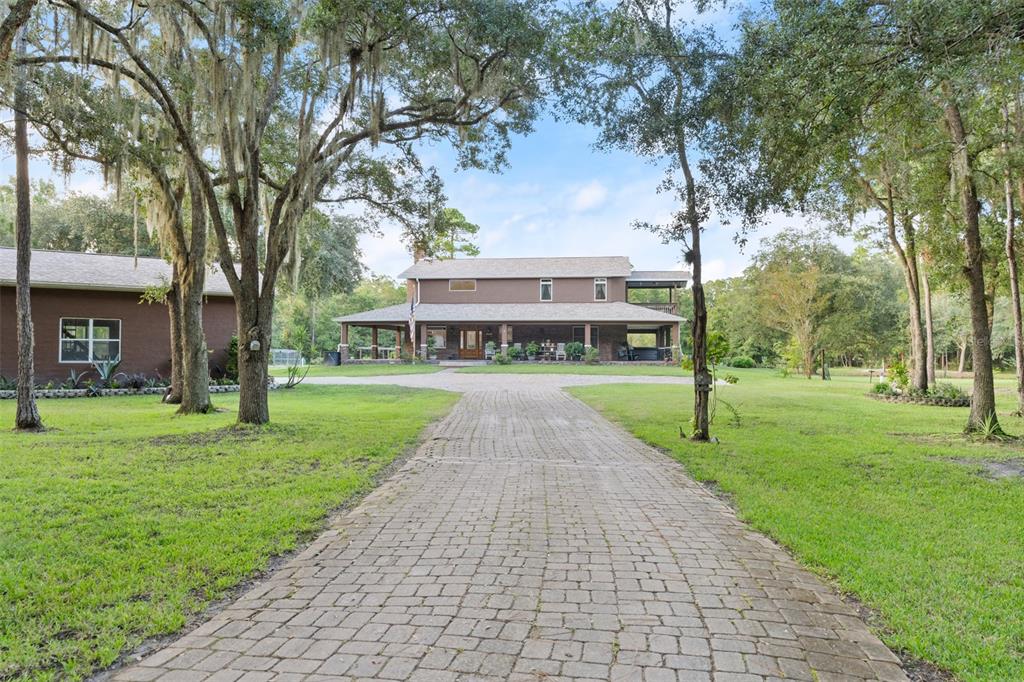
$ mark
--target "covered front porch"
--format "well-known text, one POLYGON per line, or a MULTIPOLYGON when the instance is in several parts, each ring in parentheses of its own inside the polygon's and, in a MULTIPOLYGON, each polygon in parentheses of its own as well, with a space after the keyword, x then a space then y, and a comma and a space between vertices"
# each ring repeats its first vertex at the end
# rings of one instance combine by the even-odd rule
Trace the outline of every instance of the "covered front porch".
POLYGON ((424 360, 451 361, 489 360, 500 353, 517 360, 564 361, 579 359, 591 348, 596 349, 598 359, 603 362, 666 361, 678 357, 682 318, 663 312, 624 303, 578 304, 571 307, 550 304, 527 309, 515 304, 459 305, 421 304, 410 317, 410 306, 396 306, 337 318, 340 328, 339 354, 343 362, 363 360, 368 361, 418 357, 424 360), (357 335, 365 341, 359 345, 351 343, 357 329, 369 331, 369 345, 364 331, 357 335), (582 318, 581 312, 593 315, 594 319, 582 318), (406 315, 404 323, 396 318, 406 315))

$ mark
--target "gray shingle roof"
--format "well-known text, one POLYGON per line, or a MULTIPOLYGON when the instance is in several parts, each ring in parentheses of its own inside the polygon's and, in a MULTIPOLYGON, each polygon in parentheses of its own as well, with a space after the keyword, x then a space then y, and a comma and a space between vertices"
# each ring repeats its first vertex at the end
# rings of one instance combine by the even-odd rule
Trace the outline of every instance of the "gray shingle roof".
MULTIPOLYGON (((416 309, 416 322, 482 322, 505 323, 523 322, 550 323, 588 322, 649 323, 669 324, 682 321, 681 317, 641 306, 622 302, 603 302, 599 303, 562 303, 438 304, 422 303, 416 309)), ((355 323, 401 324, 408 322, 410 315, 410 305, 406 303, 334 318, 338 322, 355 323)))
MULTIPOLYGON (((51 288, 139 291, 169 282, 171 275, 171 265, 159 258, 139 258, 137 269, 131 256, 40 250, 33 250, 31 264, 31 286, 51 288)), ((16 249, 8 247, 0 247, 0 285, 13 285, 16 280, 16 249)), ((217 296, 228 296, 232 294, 226 279, 218 266, 212 266, 207 270, 205 294, 217 296)))
POLYGON ((459 278, 488 279, 561 277, 628 277, 633 270, 628 258, 623 256, 605 257, 502 258, 429 259, 419 261, 400 274, 400 278, 440 279, 459 278))

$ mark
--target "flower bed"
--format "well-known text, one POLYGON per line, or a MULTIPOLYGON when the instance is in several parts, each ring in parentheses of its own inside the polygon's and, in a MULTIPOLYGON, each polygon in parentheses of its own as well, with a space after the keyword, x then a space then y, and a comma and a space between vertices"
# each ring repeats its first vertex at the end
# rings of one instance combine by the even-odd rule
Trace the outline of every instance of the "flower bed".
MULTIPOLYGON (((139 389, 119 388, 106 388, 93 390, 85 388, 81 389, 36 389, 35 398, 71 398, 146 395, 163 395, 168 387, 147 387, 139 389)), ((230 385, 209 385, 209 393, 223 393, 238 392, 240 387, 236 384, 230 385)), ((16 391, 12 390, 0 391, 0 399, 16 399, 16 391)), ((270 383, 268 388, 272 389, 276 388, 276 384, 270 383)))
POLYGON ((954 398, 936 396, 901 394, 889 394, 869 393, 868 396, 883 401, 897 403, 907 403, 937 406, 958 407, 970 407, 970 397, 954 398))

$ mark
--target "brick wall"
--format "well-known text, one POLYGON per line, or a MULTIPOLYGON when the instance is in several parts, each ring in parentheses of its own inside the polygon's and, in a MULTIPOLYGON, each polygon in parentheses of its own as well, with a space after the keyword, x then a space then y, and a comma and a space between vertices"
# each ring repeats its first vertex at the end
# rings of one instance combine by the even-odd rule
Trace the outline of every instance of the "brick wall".
MULTIPOLYGON (((90 363, 59 363, 59 340, 60 318, 74 318, 121 319, 121 372, 168 376, 170 372, 170 354, 168 313, 165 305, 139 303, 139 292, 118 292, 62 289, 34 288, 32 292, 32 307, 35 338, 35 374, 40 381, 64 380, 72 369, 78 372, 90 369, 90 363)), ((208 347, 211 351, 211 369, 224 366, 226 355, 225 349, 236 328, 235 302, 229 297, 208 297, 204 310, 204 325, 208 347)), ((17 356, 15 287, 0 287, 0 375, 14 377, 17 371, 17 356)))

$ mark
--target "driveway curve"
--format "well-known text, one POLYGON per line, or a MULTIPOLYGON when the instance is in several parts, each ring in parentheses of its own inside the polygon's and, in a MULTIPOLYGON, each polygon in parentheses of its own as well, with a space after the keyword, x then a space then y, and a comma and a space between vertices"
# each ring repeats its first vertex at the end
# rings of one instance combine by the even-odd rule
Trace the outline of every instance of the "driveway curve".
POLYGON ((678 377, 441 374, 306 380, 310 383, 381 383, 453 389, 465 394, 449 415, 437 424, 404 467, 275 574, 187 636, 114 675, 121 680, 260 682, 385 680, 554 682, 583 680, 647 682, 805 680, 906 680, 898 660, 845 602, 770 540, 741 523, 726 504, 688 477, 679 464, 634 438, 561 390, 562 386, 609 382, 682 383, 678 377))

